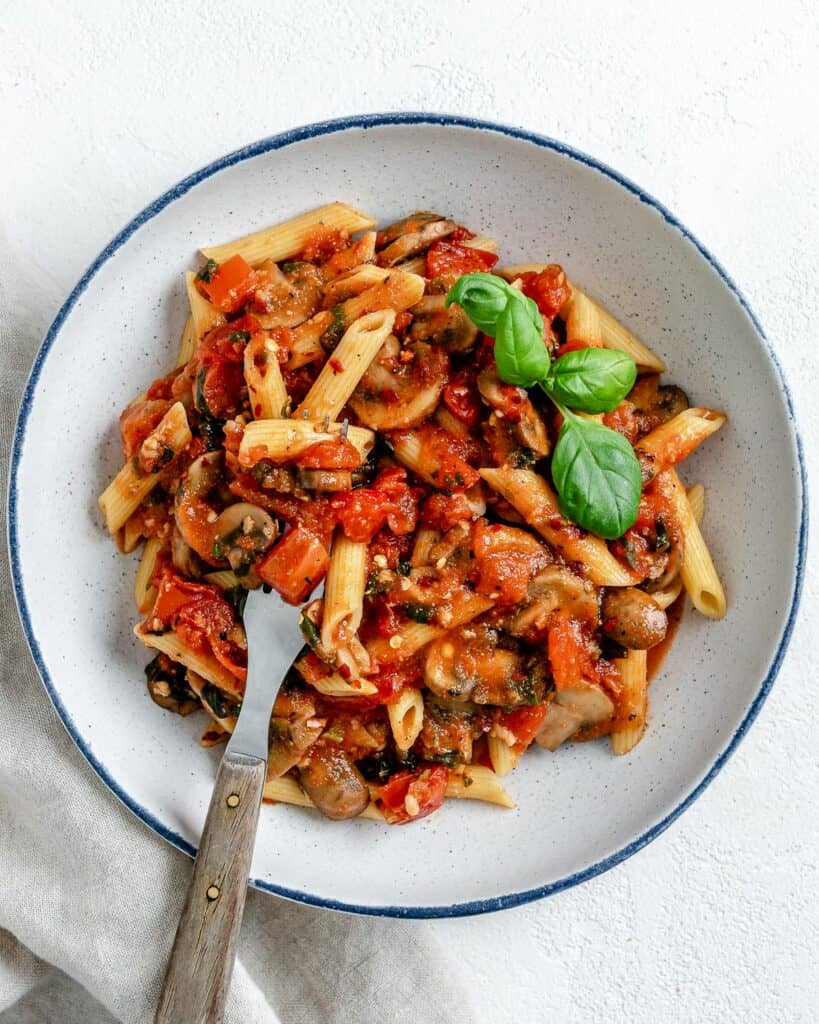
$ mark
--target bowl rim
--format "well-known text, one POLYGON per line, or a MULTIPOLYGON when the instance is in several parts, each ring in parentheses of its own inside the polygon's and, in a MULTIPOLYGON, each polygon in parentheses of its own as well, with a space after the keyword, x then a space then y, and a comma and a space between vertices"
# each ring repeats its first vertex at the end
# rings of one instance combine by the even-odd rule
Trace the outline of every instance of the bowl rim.
POLYGON ((310 139, 355 129, 389 126, 426 125, 462 128, 505 135, 559 153, 606 176, 658 212, 666 222, 690 242, 721 279, 747 315, 777 373, 796 453, 801 500, 799 533, 790 606, 771 665, 745 715, 727 745, 697 785, 657 823, 613 853, 583 869, 543 885, 495 897, 431 906, 370 906, 344 902, 277 885, 260 878, 249 878, 252 887, 307 905, 359 914, 400 918, 442 918, 474 915, 518 906, 569 889, 615 867, 659 836, 701 795, 729 759, 759 713, 777 675, 790 640, 801 599, 808 534, 808 500, 806 468, 791 393, 776 354, 745 297, 715 257, 661 202, 607 164, 551 137, 501 123, 452 114, 420 112, 387 112, 349 116, 317 122, 274 134, 233 151, 196 170, 154 200, 131 219, 89 265, 57 313, 37 352, 22 396, 12 441, 7 500, 7 539, 14 594, 26 641, 45 689, 68 734, 100 779, 138 819, 176 848, 194 858, 197 848, 163 823, 131 797, 93 753, 70 714, 48 670, 32 625, 21 567, 19 532, 17 518, 19 473, 29 414, 42 369, 66 319, 98 271, 141 226, 199 183, 221 171, 251 158, 310 139))

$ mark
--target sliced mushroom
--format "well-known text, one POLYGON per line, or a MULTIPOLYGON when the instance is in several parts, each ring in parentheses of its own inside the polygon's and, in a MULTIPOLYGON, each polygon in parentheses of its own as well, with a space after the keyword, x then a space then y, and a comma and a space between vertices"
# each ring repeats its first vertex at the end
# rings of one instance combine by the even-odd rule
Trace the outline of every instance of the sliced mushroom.
POLYGON ((298 484, 305 489, 321 493, 352 490, 352 472, 340 470, 301 469, 298 473, 298 484))
POLYGON ((212 566, 219 566, 219 560, 213 553, 213 526, 215 509, 206 499, 219 481, 223 463, 223 452, 213 451, 202 455, 190 465, 176 492, 175 499, 175 523, 183 539, 204 562, 212 566))
POLYGON ((185 716, 199 709, 201 705, 196 694, 187 683, 185 666, 173 661, 164 654, 158 654, 145 669, 148 692, 154 702, 164 709, 185 716))
POLYGON ((447 378, 449 363, 447 355, 442 349, 419 342, 402 350, 396 338, 390 336, 364 374, 349 403, 363 425, 376 430, 402 429, 418 425, 434 411, 447 378))
POLYGON ((412 341, 424 341, 441 345, 450 352, 461 352, 469 350, 474 346, 479 330, 461 307, 456 304, 445 307, 445 295, 427 295, 411 309, 414 317, 407 336, 412 341))
POLYGON ((658 606, 649 594, 634 588, 613 588, 605 591, 601 604, 601 618, 603 631, 616 642, 622 646, 630 649, 645 650, 657 645, 665 638, 668 624, 666 612, 658 606))
POLYGON ((557 693, 555 699, 559 704, 571 710, 581 716, 581 725, 595 725, 611 718, 614 713, 614 704, 608 696, 599 686, 581 681, 574 686, 562 690, 557 693))
POLYGON ((517 389, 503 383, 496 370, 492 368, 482 370, 477 379, 478 387, 483 399, 498 412, 502 413, 505 420, 512 425, 511 430, 519 442, 539 458, 548 455, 551 449, 550 441, 544 422, 523 389, 517 389))
POLYGON ((666 422, 690 406, 687 394, 676 385, 659 385, 659 375, 651 374, 640 378, 627 398, 637 410, 648 418, 648 430, 659 424, 666 422))
POLYGON ((512 635, 522 637, 541 634, 547 628, 550 617, 559 608, 572 617, 596 626, 598 619, 598 589, 587 580, 582 579, 563 566, 555 564, 546 567, 531 583, 522 606, 504 626, 512 635))
POLYGON ((553 700, 549 705, 546 717, 536 737, 536 742, 547 750, 554 751, 580 728, 583 721, 581 714, 553 700))
MULTIPOLYGON (((453 221, 445 219, 429 220, 422 224, 413 223, 413 218, 408 218, 405 224, 407 228, 376 255, 377 263, 381 266, 392 266, 427 249, 432 243, 453 233, 457 226, 453 221)), ((379 235, 379 240, 387 235, 379 235)), ((392 232, 393 225, 387 232, 392 232)))
POLYGON ((255 294, 255 302, 264 309, 255 315, 264 329, 296 327, 313 315, 320 307, 322 295, 323 279, 321 272, 317 267, 306 263, 295 267, 290 273, 285 274, 275 265, 268 262, 262 265, 259 276, 261 283, 255 294))
POLYGON ((171 553, 174 566, 185 576, 197 579, 210 567, 206 566, 185 540, 178 528, 174 526, 171 541, 171 553))
POLYGON ((529 703, 519 684, 526 676, 523 666, 523 657, 516 651, 498 647, 498 632, 487 625, 472 625, 453 631, 431 645, 427 650, 424 669, 424 683, 436 696, 453 701, 472 701, 478 704, 492 704, 511 706, 529 703))
POLYGON ((417 211, 412 214, 393 222, 377 232, 376 245, 379 249, 385 247, 404 234, 416 232, 427 224, 445 219, 442 215, 429 211, 417 211))
POLYGON ((338 747, 326 745, 311 753, 308 763, 299 769, 299 783, 322 814, 333 820, 342 820, 358 816, 369 804, 369 790, 361 773, 347 753, 338 747))
POLYGON ((319 738, 326 723, 325 719, 311 717, 307 719, 297 719, 293 721, 275 717, 271 719, 267 779, 278 778, 297 765, 302 759, 307 751, 319 738))
POLYGON ((270 515, 258 506, 247 502, 237 502, 223 511, 215 522, 213 530, 213 552, 217 557, 226 558, 233 570, 239 575, 246 573, 259 555, 270 547, 278 535, 278 527, 270 515))

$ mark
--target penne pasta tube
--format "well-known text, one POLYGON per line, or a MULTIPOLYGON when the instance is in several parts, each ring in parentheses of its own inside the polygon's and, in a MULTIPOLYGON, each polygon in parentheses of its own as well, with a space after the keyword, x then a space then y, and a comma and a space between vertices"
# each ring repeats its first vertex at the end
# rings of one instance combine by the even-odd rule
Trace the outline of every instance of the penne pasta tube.
POLYGON ((478 765, 468 765, 461 768, 450 771, 446 791, 446 797, 472 799, 487 802, 511 809, 516 807, 515 803, 501 784, 493 771, 486 767, 478 765))
POLYGON ((392 732, 397 748, 401 751, 406 751, 410 749, 420 734, 423 725, 424 711, 424 703, 421 691, 415 687, 408 686, 403 689, 397 701, 386 706, 392 732))
POLYGON ((372 361, 391 332, 395 319, 395 312, 390 308, 363 315, 352 323, 333 352, 332 358, 325 363, 318 377, 303 401, 293 413, 295 419, 322 420, 325 416, 334 420, 344 407, 372 361))
POLYGON ((368 544, 350 540, 338 531, 331 547, 330 564, 326 578, 321 629, 321 643, 326 652, 332 653, 354 636, 360 625, 363 612, 363 601, 366 579, 368 544))
POLYGON ((490 237, 477 234, 474 238, 462 240, 459 244, 465 247, 477 249, 482 251, 496 253, 498 248, 498 244, 496 240, 490 237))
POLYGON ((177 367, 183 366, 188 363, 195 353, 198 345, 198 339, 192 315, 187 318, 184 326, 180 341, 180 347, 177 362, 177 367))
POLYGON ((165 654, 173 660, 183 665, 214 685, 237 697, 241 697, 244 691, 243 684, 218 661, 213 655, 197 652, 188 647, 179 635, 173 631, 159 634, 150 632, 145 623, 141 623, 134 627, 134 632, 138 639, 148 647, 165 654))
POLYGON ((241 467, 248 468, 265 458, 279 463, 293 461, 315 444, 337 440, 343 435, 356 449, 364 462, 373 446, 376 437, 370 429, 335 423, 318 423, 304 420, 286 419, 259 419, 247 424, 240 445, 238 459, 241 467))
POLYGON ((697 610, 708 617, 718 619, 725 615, 727 604, 725 593, 718 576, 711 556, 683 487, 674 469, 662 471, 658 478, 659 484, 671 502, 672 512, 683 537, 683 558, 680 573, 683 585, 697 610))
POLYGON ((243 585, 237 574, 229 570, 222 570, 206 574, 204 578, 206 582, 213 584, 224 590, 229 590, 243 585))
POLYGON ((285 416, 288 403, 288 396, 277 355, 278 349, 276 344, 269 336, 259 333, 252 337, 245 347, 244 358, 244 376, 254 419, 273 419, 285 416))
MULTIPOLYGON (((139 469, 135 459, 130 459, 123 467, 99 498, 99 505, 104 515, 107 529, 112 535, 117 533, 161 479, 161 472, 144 473, 139 469)), ((167 450, 175 457, 192 439, 184 406, 178 401, 168 411, 155 429, 143 443, 142 450, 146 451, 146 446, 167 450)))
POLYGON ((617 755, 627 754, 639 742, 645 730, 647 707, 647 652, 643 650, 629 650, 626 658, 616 659, 616 664, 620 672, 622 689, 618 702, 618 717, 626 723, 611 733, 612 752, 617 755))
POLYGON ((307 668, 304 658, 300 658, 293 665, 308 685, 317 691, 327 696, 338 697, 371 696, 378 692, 375 685, 364 679, 360 678, 349 681, 344 680, 340 674, 332 671, 328 668, 326 675, 320 676, 313 670, 307 668))
POLYGON ((640 439, 636 446, 637 451, 649 457, 656 472, 675 465, 687 457, 706 439, 722 427, 728 418, 723 414, 707 408, 697 407, 687 409, 660 425, 640 439))
POLYGON ((601 320, 598 307, 583 293, 575 289, 569 301, 561 311, 565 324, 567 342, 578 342, 590 347, 603 347, 601 320))
POLYGON ((388 269, 379 267, 372 263, 368 263, 356 267, 332 280, 326 287, 323 294, 323 304, 328 308, 337 305, 371 287, 386 281, 392 272, 388 269))
POLYGON ((490 732, 487 738, 488 751, 492 767, 497 777, 504 777, 510 774, 520 759, 522 751, 518 751, 504 739, 490 732))
POLYGON ((118 534, 118 543, 123 554, 132 553, 139 545, 143 537, 143 528, 141 517, 132 516, 125 523, 118 534))
POLYGON ((341 202, 334 202, 310 211, 296 217, 226 243, 201 249, 202 255, 219 263, 237 254, 241 255, 249 264, 255 265, 267 260, 280 261, 290 259, 300 254, 320 230, 356 232, 373 228, 377 221, 367 214, 341 202))
MULTIPOLYGON (((682 580, 678 574, 663 590, 652 592, 651 596, 661 609, 667 609, 679 596, 683 588, 682 580)), ((697 523, 701 523, 704 511, 705 490, 702 484, 695 484, 687 491, 689 504, 697 523)))
POLYGON ((225 316, 202 295, 196 286, 196 275, 192 272, 186 272, 185 276, 187 293, 191 311, 190 317, 193 335, 195 339, 194 349, 208 331, 225 323, 225 316))
POLYGON ((544 479, 533 471, 503 467, 496 469, 480 469, 480 476, 516 509, 528 524, 538 532, 569 561, 578 563, 580 571, 598 586, 628 586, 634 582, 630 573, 611 553, 603 540, 581 530, 561 515, 556 495, 544 479))
POLYGON ((411 622, 402 628, 400 632, 389 639, 380 637, 368 644, 368 649, 371 659, 375 659, 382 663, 390 663, 407 659, 444 634, 447 631, 440 627, 432 626, 428 624, 411 622))
POLYGON ((382 283, 376 284, 327 310, 321 312, 291 331, 288 347, 289 353, 287 368, 292 370, 324 358, 327 350, 332 349, 347 328, 360 317, 369 312, 386 309, 401 312, 415 305, 423 296, 425 282, 422 277, 395 269, 388 271, 382 283))
POLYGON ((157 590, 152 584, 158 554, 162 547, 162 543, 157 537, 151 537, 146 542, 134 582, 134 594, 137 607, 141 615, 147 615, 152 608, 157 596, 157 590))

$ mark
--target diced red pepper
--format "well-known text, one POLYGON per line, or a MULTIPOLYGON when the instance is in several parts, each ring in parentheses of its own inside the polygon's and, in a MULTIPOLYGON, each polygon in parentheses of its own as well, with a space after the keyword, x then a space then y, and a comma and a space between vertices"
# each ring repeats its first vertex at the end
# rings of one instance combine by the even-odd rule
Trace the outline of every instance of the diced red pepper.
POLYGON ((350 470, 355 469, 361 465, 361 457, 355 446, 345 438, 340 437, 336 440, 319 442, 312 445, 302 452, 295 461, 301 468, 350 470))
POLYGON ((209 281, 199 280, 200 288, 212 304, 225 313, 234 313, 251 298, 256 286, 256 274, 242 256, 237 253, 218 266, 211 276, 209 281))
POLYGON ((285 601, 295 605, 301 603, 325 576, 329 567, 329 554, 319 539, 302 527, 294 527, 275 546, 256 563, 256 571, 261 580, 277 591, 285 601))

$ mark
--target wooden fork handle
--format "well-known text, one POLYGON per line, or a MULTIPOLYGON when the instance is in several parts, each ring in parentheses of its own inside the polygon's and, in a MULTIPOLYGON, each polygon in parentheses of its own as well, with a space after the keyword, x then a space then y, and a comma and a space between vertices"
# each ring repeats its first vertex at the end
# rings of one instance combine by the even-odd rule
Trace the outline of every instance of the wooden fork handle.
POLYGON ((236 952, 236 944, 243 914, 249 873, 267 767, 263 760, 227 751, 219 768, 186 899, 175 938, 155 1018, 156 1024, 221 1024, 236 952))

